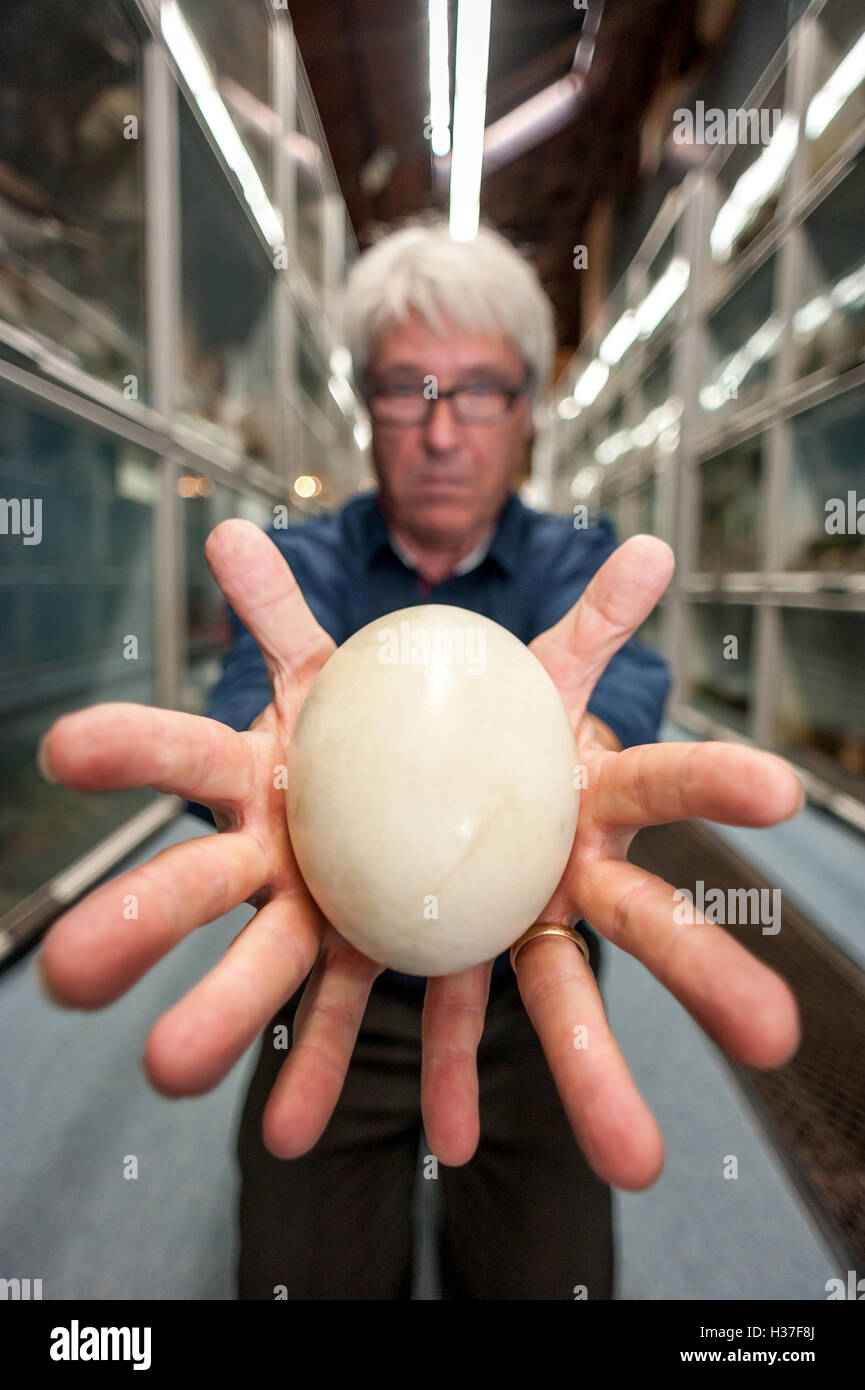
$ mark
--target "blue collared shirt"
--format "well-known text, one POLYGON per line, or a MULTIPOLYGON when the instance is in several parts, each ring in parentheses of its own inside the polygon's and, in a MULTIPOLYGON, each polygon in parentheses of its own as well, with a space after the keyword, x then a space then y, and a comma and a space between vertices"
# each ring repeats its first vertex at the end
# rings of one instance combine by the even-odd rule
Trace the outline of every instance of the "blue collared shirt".
MULTIPOLYGON (((570 517, 540 513, 525 507, 515 493, 510 495, 482 561, 466 573, 455 574, 437 585, 429 585, 394 551, 375 491, 351 499, 341 509, 284 529, 270 528, 267 533, 283 553, 316 620, 339 646, 361 628, 391 612, 425 602, 448 604, 477 612, 504 626, 526 643, 558 621, 574 605, 592 576, 618 545, 611 523, 604 517, 585 529, 575 529, 570 517)), ((587 708, 612 729, 625 747, 656 741, 670 682, 665 661, 633 637, 613 657, 597 684, 587 708)), ((229 605, 228 616, 233 642, 204 714, 243 731, 273 698, 258 644, 229 605)), ((507 952, 496 960, 495 975, 510 970, 507 952)), ((209 810, 189 802, 187 809, 213 823, 209 810)), ((423 980, 388 972, 393 977, 422 986, 423 980)))

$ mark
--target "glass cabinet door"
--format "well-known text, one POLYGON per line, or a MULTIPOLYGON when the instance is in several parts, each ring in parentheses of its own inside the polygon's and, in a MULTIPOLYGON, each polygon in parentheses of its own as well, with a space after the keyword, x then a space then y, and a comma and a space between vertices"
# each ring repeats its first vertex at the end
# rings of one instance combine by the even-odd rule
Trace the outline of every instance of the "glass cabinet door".
POLYGON ((305 75, 299 65, 298 70, 295 135, 288 138, 288 153, 293 160, 296 196, 296 248, 299 264, 317 292, 323 292, 325 281, 325 193, 327 178, 327 161, 322 147, 320 130, 314 116, 314 105, 308 92, 305 75))
POLYGON ((865 702, 861 696, 865 685, 865 615, 805 608, 785 609, 782 628, 782 658, 775 722, 775 739, 779 750, 861 798, 865 795, 865 702))
POLYGON ((178 386, 178 416, 181 423, 202 437, 256 460, 272 463, 274 455, 274 337, 273 306, 276 272, 239 202, 228 187, 210 147, 185 101, 180 102, 180 200, 182 253, 181 298, 181 374, 178 386))
POLYGON ((707 425, 735 411, 737 406, 748 405, 765 398, 772 378, 783 329, 783 320, 774 307, 775 259, 773 255, 709 319, 707 327, 708 360, 698 399, 707 425))
POLYGON ((0 397, 0 490, 7 505, 17 502, 0 551, 0 784, 0 913, 7 910, 153 800, 156 794, 141 787, 95 794, 44 782, 34 761, 38 739, 60 715, 103 701, 157 704, 155 610, 155 510, 159 490, 156 460, 142 450, 71 427, 0 397))
POLYGON ((594 461, 606 468, 615 463, 630 452, 633 446, 630 430, 625 427, 625 405, 624 398, 620 396, 612 405, 610 409, 597 426, 597 442, 594 449, 594 461))
POLYGON ((52 350, 66 363, 105 381, 132 399, 148 400, 145 341, 143 144, 147 137, 142 114, 142 55, 140 37, 116 0, 91 0, 85 5, 58 5, 51 0, 36 0, 26 6, 0 5, 0 347, 9 338, 2 325, 11 325, 52 350))
POLYGON ((800 377, 829 366, 839 372, 859 364, 865 357, 865 211, 865 156, 860 156, 844 177, 802 224, 804 270, 797 285, 796 309, 793 315, 794 369, 800 377))
POLYGON ((343 236, 344 256, 344 270, 347 275, 358 256, 359 252, 354 231, 347 209, 344 213, 344 232, 343 236))
POLYGON ((268 193, 273 194, 274 138, 280 133, 272 94, 270 38, 271 25, 264 0, 182 0, 180 10, 213 74, 217 89, 268 193))
POLYGON ((295 340, 296 346, 296 364, 295 381, 300 395, 301 403, 308 413, 312 410, 314 427, 324 434, 328 432, 325 424, 332 399, 328 389, 329 367, 315 338, 302 318, 298 318, 295 340))
POLYGON ((777 221, 798 142, 798 121, 794 115, 785 111, 785 76, 782 72, 758 105, 720 112, 709 118, 719 122, 722 139, 715 142, 730 148, 719 169, 717 194, 719 207, 710 231, 710 258, 716 281, 737 260, 766 228, 777 221))
POLYGON ((792 449, 789 480, 785 490, 782 532, 783 567, 788 570, 865 571, 865 512, 859 513, 859 501, 865 501, 865 388, 858 388, 821 406, 798 415, 791 421, 792 449))
POLYGON ((719 574, 727 572, 753 572, 761 568, 760 543, 764 438, 758 437, 702 462, 698 470, 699 516, 693 570, 719 574))
POLYGON ((642 450, 644 459, 656 465, 662 464, 678 448, 683 401, 672 393, 672 352, 668 350, 663 352, 641 383, 638 399, 641 419, 630 432, 630 439, 633 445, 642 450))
POLYGON ((744 732, 749 728, 753 704, 753 644, 754 608, 748 605, 707 602, 694 602, 689 617, 693 640, 687 644, 687 682, 689 701, 695 708, 722 725, 744 732))
POLYGON ((860 0, 828 0, 819 13, 816 26, 817 44, 816 90, 806 110, 803 126, 807 155, 807 174, 813 175, 832 160, 865 119, 865 14, 860 0))
POLYGON ((553 493, 550 504, 554 511, 569 513, 575 504, 591 504, 597 493, 601 481, 603 470, 594 460, 594 435, 584 429, 579 430, 575 421, 560 421, 553 427, 553 493))
POLYGON ((330 369, 314 336, 303 319, 298 317, 295 336, 296 356, 295 386, 296 408, 299 420, 300 465, 294 475, 311 476, 315 481, 315 490, 295 498, 306 511, 318 512, 334 503, 338 470, 337 448, 338 440, 333 421, 335 402, 329 389, 330 369))

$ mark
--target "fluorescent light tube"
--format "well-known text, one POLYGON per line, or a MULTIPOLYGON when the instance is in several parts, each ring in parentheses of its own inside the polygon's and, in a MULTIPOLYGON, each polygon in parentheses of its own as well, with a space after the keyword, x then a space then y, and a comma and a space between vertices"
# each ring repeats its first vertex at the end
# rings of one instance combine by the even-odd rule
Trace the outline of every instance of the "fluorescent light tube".
POLYGON ((450 235, 455 241, 470 241, 476 236, 479 223, 480 186, 482 170, 491 5, 490 0, 460 0, 457 17, 456 70, 450 190, 450 235))

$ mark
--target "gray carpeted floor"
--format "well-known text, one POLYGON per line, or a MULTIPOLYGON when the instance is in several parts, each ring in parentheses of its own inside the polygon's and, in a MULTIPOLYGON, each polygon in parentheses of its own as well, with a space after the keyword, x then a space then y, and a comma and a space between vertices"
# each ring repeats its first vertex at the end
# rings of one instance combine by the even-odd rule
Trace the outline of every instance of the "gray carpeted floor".
MULTIPOLYGON (((236 1175, 232 1144, 255 1049, 251 1049, 215 1091, 197 1099, 169 1101, 150 1089, 139 1064, 146 1037, 155 1020, 213 964, 253 911, 245 906, 194 934, 110 1009, 89 1015, 58 1010, 45 1001, 35 985, 32 955, 0 979, 0 1048, 4 1062, 0 1087, 3 1121, 0 1143, 0 1278, 42 1278, 44 1299, 233 1299, 236 1175), (125 1177, 132 1155, 137 1160, 138 1178, 125 1177)), ((776 1157, 734 1087, 719 1054, 686 1012, 633 959, 609 951, 605 995, 613 1026, 632 1071, 666 1138, 666 1167, 659 1181, 645 1193, 616 1193, 617 1297, 624 1299, 825 1299, 825 1280, 839 1273, 776 1157), (738 1158, 738 1178, 723 1177, 729 1155, 738 1158)), ((420 1239, 415 1298, 435 1298, 434 1217, 435 1183, 420 1182, 417 1199, 420 1239)), ((211 830, 185 815, 123 867, 150 857, 159 848, 211 830)))

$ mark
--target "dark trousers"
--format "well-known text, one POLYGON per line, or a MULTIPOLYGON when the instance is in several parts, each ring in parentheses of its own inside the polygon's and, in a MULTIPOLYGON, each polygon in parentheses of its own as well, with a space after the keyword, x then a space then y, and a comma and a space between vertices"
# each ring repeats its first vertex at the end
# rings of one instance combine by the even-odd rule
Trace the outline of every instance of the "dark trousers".
MULTIPOLYGON (((264 1031, 257 1065, 243 1109, 237 1149, 241 1173, 238 1278, 239 1299, 346 1300, 410 1299, 412 1286, 413 1192, 416 1181, 436 1181, 441 1201, 439 1256, 443 1299, 610 1299, 613 1295, 613 1248, 611 1190, 587 1166, 568 1123, 538 1039, 511 976, 493 982, 479 1055, 480 1142, 472 1160, 460 1167, 437 1166, 419 1151, 422 1129, 420 1082, 422 988, 414 993, 381 976, 374 986, 340 1099, 324 1134, 310 1152, 295 1160, 275 1160, 262 1145, 261 1122, 265 1104, 287 1053, 273 1046, 273 1025, 264 1031)), ((302 988, 272 1022, 290 1026, 302 988)), ((597 941, 592 941, 593 964, 598 964, 597 941)))

